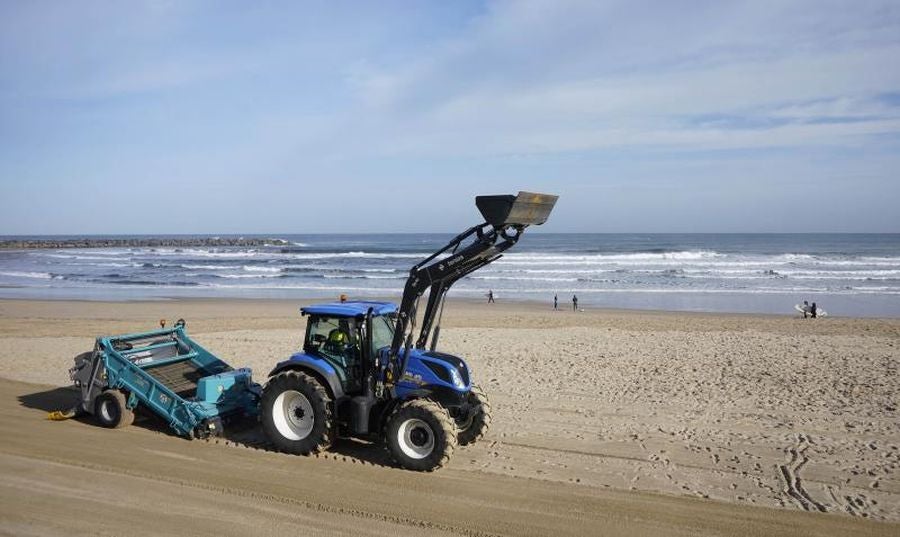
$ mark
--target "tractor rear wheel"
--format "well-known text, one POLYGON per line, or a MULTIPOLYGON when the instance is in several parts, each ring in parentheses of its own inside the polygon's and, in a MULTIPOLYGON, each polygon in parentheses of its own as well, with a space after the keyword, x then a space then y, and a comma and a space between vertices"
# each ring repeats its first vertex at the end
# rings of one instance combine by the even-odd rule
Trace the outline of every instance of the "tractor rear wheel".
POLYGON ((433 471, 445 465, 450 459, 457 444, 457 437, 455 425, 447 410, 436 402, 424 399, 416 399, 402 404, 395 410, 388 420, 385 433, 387 448, 393 460, 403 468, 418 471, 433 471))
POLYGON ((94 412, 94 416, 100 425, 107 428, 122 428, 132 424, 134 420, 134 414, 133 410, 128 408, 126 403, 127 401, 125 394, 118 390, 108 389, 103 392, 95 399, 94 412))
POLYGON ((457 426, 459 430, 458 440, 460 445, 466 446, 474 443, 483 438, 490 426, 492 419, 492 411, 488 397, 482 388, 478 385, 472 384, 471 389, 468 395, 468 401, 469 410, 468 415, 460 417, 457 421, 457 426))
POLYGON ((287 371, 274 376, 266 385, 261 396, 260 409, 262 428, 268 439, 282 452, 301 455, 307 455, 324 451, 330 447, 334 437, 332 399, 326 390, 314 377, 298 371, 287 371))

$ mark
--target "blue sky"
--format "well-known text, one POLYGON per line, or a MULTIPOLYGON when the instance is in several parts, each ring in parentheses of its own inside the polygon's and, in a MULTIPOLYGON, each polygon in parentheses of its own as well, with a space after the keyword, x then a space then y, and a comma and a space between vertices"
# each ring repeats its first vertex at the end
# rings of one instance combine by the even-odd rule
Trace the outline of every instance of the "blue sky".
POLYGON ((900 231, 900 3, 893 1, 729 1, 265 2, 56 2, 11 0, 0 3, 0 234, 121 233, 454 232, 476 222, 473 195, 533 190, 560 194, 560 200, 545 232, 711 232, 900 231))

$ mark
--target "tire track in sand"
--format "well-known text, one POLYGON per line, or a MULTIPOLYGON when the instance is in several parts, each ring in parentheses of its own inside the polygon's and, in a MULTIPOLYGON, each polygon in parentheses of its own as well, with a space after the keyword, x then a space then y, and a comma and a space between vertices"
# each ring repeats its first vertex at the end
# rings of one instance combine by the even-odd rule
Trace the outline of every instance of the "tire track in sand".
POLYGON ((413 528, 436 530, 468 537, 501 537, 497 534, 421 520, 414 518, 373 512, 355 508, 338 506, 315 502, 268 493, 217 485, 123 468, 115 468, 105 465, 76 460, 53 457, 7 453, 5 455, 22 459, 34 459, 63 466, 70 466, 103 473, 113 477, 119 475, 153 481, 210 492, 299 507, 323 513, 346 515, 364 519, 383 521, 413 528))
POLYGON ((785 484, 784 492, 796 502, 806 511, 814 510, 825 513, 827 509, 824 505, 814 500, 804 488, 799 473, 809 460, 806 453, 811 443, 807 434, 798 433, 796 443, 784 450, 790 454, 790 461, 786 464, 779 466, 780 476, 785 484))

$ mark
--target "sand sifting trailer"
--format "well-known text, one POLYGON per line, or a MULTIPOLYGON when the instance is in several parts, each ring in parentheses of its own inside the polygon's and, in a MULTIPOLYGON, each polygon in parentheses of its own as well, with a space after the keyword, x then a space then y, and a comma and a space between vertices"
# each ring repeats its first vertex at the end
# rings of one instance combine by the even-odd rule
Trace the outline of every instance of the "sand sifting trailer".
POLYGON ((102 426, 118 429, 133 422, 135 408, 140 405, 163 418, 179 435, 194 438, 220 434, 223 421, 236 417, 257 416, 261 387, 253 382, 251 370, 247 368, 235 369, 203 348, 186 335, 184 321, 180 319, 173 328, 125 335, 97 338, 94 350, 77 356, 69 376, 80 390, 80 401, 75 411, 92 414, 102 426))

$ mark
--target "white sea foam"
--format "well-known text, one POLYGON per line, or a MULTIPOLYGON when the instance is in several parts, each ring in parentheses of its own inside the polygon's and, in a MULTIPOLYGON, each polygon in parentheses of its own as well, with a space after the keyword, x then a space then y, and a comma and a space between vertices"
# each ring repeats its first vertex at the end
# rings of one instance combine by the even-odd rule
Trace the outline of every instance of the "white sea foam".
POLYGON ((93 249, 78 249, 56 250, 58 253, 69 252, 78 255, 107 256, 111 257, 132 255, 133 250, 109 249, 91 248, 93 249))
POLYGON ((890 260, 886 258, 869 258, 864 261, 862 257, 854 260, 826 259, 819 259, 810 264, 814 265, 829 266, 869 267, 895 267, 900 266, 900 259, 890 260))
POLYGON ((221 278, 234 279, 266 278, 276 278, 281 276, 279 274, 263 273, 259 273, 255 274, 213 274, 213 276, 221 278))
POLYGON ((855 270, 781 270, 779 273, 794 277, 799 276, 813 277, 832 278, 870 277, 868 276, 876 277, 900 276, 900 269, 884 269, 864 270, 859 269, 855 270))
POLYGON ((579 281, 579 278, 542 277, 520 277, 498 276, 470 276, 469 278, 473 280, 487 280, 510 281, 531 281, 564 282, 574 282, 579 281))
POLYGON ((190 257, 227 258, 239 258, 258 257, 262 253, 255 249, 249 250, 217 250, 190 248, 182 249, 175 249, 163 248, 161 249, 147 249, 140 252, 142 256, 190 257))
MULTIPOLYGON (((254 258, 263 256, 264 255, 257 251, 242 251, 226 252, 204 251, 193 251, 188 253, 193 256, 212 258, 233 259, 248 258, 254 258)), ((184 255, 182 254, 174 254, 176 255, 184 255)), ((166 254, 169 255, 174 255, 172 254, 166 254)))
POLYGON ((295 259, 306 259, 310 260, 325 259, 357 258, 362 259, 423 259, 429 256, 429 253, 383 253, 359 251, 352 251, 348 252, 324 253, 300 253, 282 254, 283 256, 295 259))
POLYGON ((45 258, 46 257, 61 259, 89 260, 96 261, 109 261, 111 257, 105 256, 84 255, 62 254, 44 254, 45 258))
POLYGON ((243 270, 251 272, 277 273, 282 272, 282 268, 276 267, 256 266, 248 265, 244 265, 243 270))
MULTIPOLYGON (((239 289, 261 289, 284 290, 330 291, 340 291, 349 292, 353 291, 362 292, 370 292, 375 290, 370 286, 362 287, 358 286, 302 284, 255 284, 251 285, 241 284, 224 284, 212 283, 205 286, 216 288, 239 289)), ((390 291, 388 288, 383 291, 390 291)))
POLYGON ((106 267, 118 267, 116 268, 129 267, 135 268, 143 265, 140 263, 123 263, 110 262, 106 263, 93 263, 89 266, 106 267))
POLYGON ((728 255, 713 251, 698 250, 690 251, 647 253, 607 254, 573 255, 565 254, 513 253, 505 255, 505 259, 520 261, 537 261, 541 262, 562 261, 570 261, 577 262, 581 261, 598 262, 629 261, 684 261, 714 259, 725 257, 728 255))
POLYGON ((0 275, 11 277, 19 278, 42 279, 49 279, 54 278, 52 274, 45 272, 16 271, 15 271, 5 271, 0 273, 0 275))
POLYGON ((324 274, 323 277, 327 279, 356 279, 379 280, 392 280, 399 279, 399 276, 366 275, 353 275, 349 274, 341 275, 328 274, 324 274))
POLYGON ((180 267, 193 270, 232 270, 242 268, 238 265, 207 265, 185 264, 181 264, 180 267))

